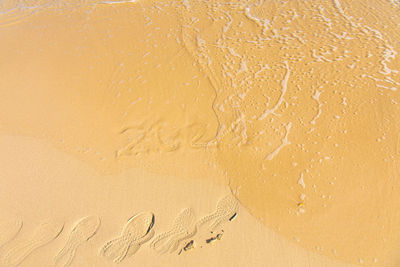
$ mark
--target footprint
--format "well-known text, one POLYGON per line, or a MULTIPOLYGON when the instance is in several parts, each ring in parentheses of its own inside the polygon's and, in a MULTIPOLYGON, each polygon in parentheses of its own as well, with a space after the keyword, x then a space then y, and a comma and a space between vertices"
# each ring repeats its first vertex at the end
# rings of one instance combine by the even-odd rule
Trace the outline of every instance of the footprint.
POLYGON ((16 220, 12 221, 2 222, 0 225, 0 248, 15 238, 21 230, 23 225, 23 222, 20 220, 16 220))
POLYGON ((69 236, 68 240, 63 248, 58 253, 54 260, 56 266, 69 266, 73 260, 75 256, 77 248, 82 244, 87 241, 96 234, 97 231, 100 226, 100 218, 97 216, 88 216, 78 221, 72 230, 69 236))
POLYGON ((5 253, 4 260, 4 264, 7 266, 15 266, 19 264, 34 251, 39 248, 47 244, 57 238, 63 229, 64 225, 52 222, 44 222, 39 225, 34 232, 30 239, 22 241, 11 248, 5 253))
POLYGON ((120 236, 106 243, 100 250, 100 254, 116 263, 121 262, 125 257, 134 255, 142 244, 146 242, 151 239, 154 233, 152 228, 154 224, 154 214, 149 212, 145 213, 141 213, 135 216, 130 218, 124 227, 122 231, 120 236))
POLYGON ((195 217, 193 212, 191 208, 187 208, 182 210, 175 219, 172 228, 168 231, 158 235, 155 238, 151 244, 151 247, 160 253, 173 252, 177 249, 181 241, 191 237, 196 233, 195 217))
POLYGON ((233 195, 229 194, 218 201, 215 212, 212 213, 202 218, 196 225, 199 227, 204 224, 210 221, 214 221, 209 226, 212 230, 216 228, 221 222, 229 220, 230 220, 237 215, 236 214, 238 207, 238 201, 233 195))

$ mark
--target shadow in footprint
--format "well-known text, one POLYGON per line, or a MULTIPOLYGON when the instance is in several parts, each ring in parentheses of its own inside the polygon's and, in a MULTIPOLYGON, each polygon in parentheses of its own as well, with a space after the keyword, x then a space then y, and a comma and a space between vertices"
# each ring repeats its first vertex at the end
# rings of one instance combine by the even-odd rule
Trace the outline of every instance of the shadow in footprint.
POLYGON ((100 250, 100 254, 116 263, 118 263, 125 259, 125 258, 133 255, 137 252, 141 245, 151 239, 154 234, 154 232, 152 228, 154 224, 154 214, 149 212, 141 213, 130 218, 124 227, 122 231, 120 236, 106 243, 100 250))
POLYGON ((55 266, 69 266, 73 260, 75 256, 77 250, 80 245, 87 241, 96 234, 100 226, 100 218, 97 216, 90 216, 83 218, 76 223, 71 232, 69 236, 68 240, 64 246, 57 255, 54 260, 55 266))
POLYGON ((151 247, 160 253, 165 253, 169 252, 171 253, 178 249, 180 242, 193 236, 196 232, 195 217, 193 212, 191 208, 187 208, 182 210, 175 219, 173 224, 170 230, 161 234, 157 235, 151 244, 151 247))
POLYGON ((0 248, 14 239, 20 232, 22 228, 23 224, 22 220, 14 220, 12 221, 8 221, 0 223, 0 248))
POLYGON ((199 227, 211 221, 213 222, 209 225, 209 229, 213 230, 224 221, 232 220, 236 215, 238 208, 238 202, 236 198, 232 195, 230 194, 226 196, 219 200, 216 206, 216 210, 212 213, 204 217, 197 222, 196 226, 199 227))

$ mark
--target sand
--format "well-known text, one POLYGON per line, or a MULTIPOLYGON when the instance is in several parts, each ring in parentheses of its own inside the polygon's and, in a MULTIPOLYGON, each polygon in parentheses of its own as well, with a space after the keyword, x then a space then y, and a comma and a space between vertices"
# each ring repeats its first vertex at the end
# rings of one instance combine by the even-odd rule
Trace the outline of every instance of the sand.
MULTIPOLYGON (((71 156, 57 150, 47 143, 30 137, 17 137, 2 135, 0 142, 2 148, 1 159, 3 163, 1 177, 1 202, 4 207, 0 219, 7 222, 22 221, 23 226, 19 233, 1 247, 0 254, 2 258, 15 246, 31 238, 38 225, 45 222, 55 225, 63 225, 63 230, 57 238, 33 251, 19 266, 55 266, 55 258, 68 241, 71 231, 80 220, 89 216, 98 216, 101 221, 96 234, 79 246, 73 259, 71 266, 219 266, 262 266, 270 264, 276 266, 351 266, 324 257, 306 250, 282 237, 277 233, 265 227, 252 216, 240 205, 236 219, 224 223, 211 234, 207 228, 201 229, 194 238, 195 247, 178 255, 179 250, 169 253, 158 253, 150 247, 150 243, 144 243, 134 255, 117 264, 101 255, 100 250, 108 241, 118 237, 129 218, 137 214, 149 212, 154 213, 154 229, 156 233, 166 232, 178 213, 187 208, 191 208, 197 220, 214 211, 218 200, 230 192, 228 187, 213 183, 199 175, 182 179, 172 176, 153 174, 137 169, 110 176, 101 175, 94 169, 71 156), (221 233, 223 238, 207 244, 205 240, 221 233)), ((208 170, 208 175, 217 175, 212 171, 208 170)), ((3 228, 2 232, 7 234, 8 229, 3 228)))
POLYGON ((400 47, 400 4, 396 1, 85 1, 11 1, 0 2, 0 94, 1 186, 0 203, 4 210, 0 219, 4 222, 0 258, 3 265, 42 266, 64 265, 79 266, 145 266, 345 266, 352 264, 371 266, 398 266, 400 242, 399 189, 399 119, 400 61, 397 55, 400 47))

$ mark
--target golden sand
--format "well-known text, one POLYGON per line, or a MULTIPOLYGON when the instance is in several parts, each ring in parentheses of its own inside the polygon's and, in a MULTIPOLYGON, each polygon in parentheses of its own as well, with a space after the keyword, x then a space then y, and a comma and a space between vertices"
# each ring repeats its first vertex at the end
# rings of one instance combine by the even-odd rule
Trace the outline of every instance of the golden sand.
MULTIPOLYGON (((47 159, 52 152, 39 153, 37 161, 18 174, 24 162, 22 157, 2 174, 5 184, 13 188, 2 188, 2 203, 11 213, 24 214, 32 207, 18 202, 35 199, 41 190, 48 195, 42 196, 37 217, 29 215, 34 221, 47 216, 59 222, 74 218, 76 223, 86 216, 98 216, 102 221, 111 220, 115 229, 102 239, 105 258, 122 261, 106 243, 124 236, 123 223, 129 219, 130 197, 154 212, 157 227, 157 210, 168 209, 172 212, 162 217, 166 232, 181 210, 176 208, 185 200, 200 208, 214 209, 217 199, 228 192, 227 185, 246 209, 264 225, 264 236, 257 239, 266 249, 280 243, 293 262, 288 262, 284 255, 274 259, 268 253, 249 260, 251 266, 303 266, 341 266, 338 262, 382 266, 397 266, 400 254, 399 173, 400 139, 399 135, 400 47, 400 4, 397 0, 351 1, 135 1, 12 1, 0 3, 0 130, 2 134, 33 137, 57 149, 57 159, 66 153, 83 166, 74 167, 82 173, 72 178, 56 178, 72 160, 48 163, 48 171, 54 174, 42 189, 34 190, 46 169, 40 159, 47 159), (186 190, 197 191, 193 185, 199 179, 216 186, 214 199, 209 201, 207 193, 197 192, 200 201, 173 196, 168 203, 168 186, 177 185, 176 194, 185 190, 183 183, 192 183, 186 190), (68 194, 57 195, 69 182, 68 189, 77 196, 69 202, 68 194), (158 185, 160 177, 171 180, 170 185, 158 185), (140 196, 129 196, 139 193, 134 183, 142 183, 140 196), (307 253, 324 256, 314 262, 311 258, 307 253), (289 241, 275 240, 270 232, 289 241), (302 252, 294 252, 297 246, 302 246, 302 252), (85 178, 85 167, 92 178, 85 178), (80 202, 91 208, 80 207, 80 202), (52 203, 55 209, 47 211, 52 203)), ((244 244, 235 248, 238 236, 227 245, 233 251, 245 250, 256 245, 244 244)), ((233 229, 246 232, 255 223, 249 220, 233 229)), ((200 251, 191 261, 200 265, 219 264, 203 261, 200 251)), ((98 265, 105 264, 95 251, 86 255, 98 265)), ((85 245, 79 241, 70 241, 69 252, 85 245)), ((139 241, 151 230, 147 224, 137 235, 139 241)), ((239 263, 228 259, 222 255, 220 264, 239 263)), ((126 249, 127 244, 116 241, 118 251, 126 249)), ((161 266, 157 255, 145 255, 151 258, 155 257, 154 266, 161 266)), ((8 162, 9 152, 2 152, 1 161, 8 162)), ((87 266, 84 261, 77 259, 78 266, 87 266)), ((26 153, 34 155, 35 151, 31 146, 26 153)), ((265 253, 258 247, 255 252, 265 253)))
MULTIPOLYGON (((217 229, 212 235, 207 227, 199 229, 195 236, 190 239, 195 241, 191 249, 184 250, 178 255, 179 249, 172 253, 159 253, 151 247, 157 236, 171 230, 177 217, 186 209, 191 208, 197 220, 213 214, 221 197, 230 192, 226 187, 217 185, 204 178, 204 173, 185 179, 151 173, 138 169, 134 169, 114 175, 100 175, 95 169, 79 160, 55 149, 50 145, 31 137, 18 137, 2 135, 0 139, 2 163, 0 201, 4 207, 0 215, 2 239, 0 239, 0 255, 2 267, 5 260, 9 262, 23 259, 20 266, 65 266, 70 256, 69 252, 73 251, 71 266, 221 266, 261 266, 266 263, 279 267, 290 266, 351 266, 338 261, 334 261, 302 248, 262 225, 243 208, 239 208, 237 218, 217 229), (110 241, 119 240, 132 218, 142 217, 150 212, 155 215, 153 229, 156 234, 149 242, 142 244, 137 251, 128 250, 129 254, 119 263, 114 263, 112 259, 102 256, 103 249, 110 241), (28 256, 24 253, 16 253, 14 248, 35 241, 43 236, 47 243, 32 250, 28 256), (54 239, 49 241, 49 235, 34 235, 46 225, 56 227, 64 226, 62 232, 54 239), (222 233, 222 239, 209 243, 205 241, 222 233)), ((212 169, 204 168, 208 177, 219 177, 212 169)))

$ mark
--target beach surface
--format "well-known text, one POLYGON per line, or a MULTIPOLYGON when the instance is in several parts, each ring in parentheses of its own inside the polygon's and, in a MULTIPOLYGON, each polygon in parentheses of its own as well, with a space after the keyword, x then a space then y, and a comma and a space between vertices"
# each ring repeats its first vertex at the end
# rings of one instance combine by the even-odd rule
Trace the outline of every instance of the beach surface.
POLYGON ((0 2, 0 205, 0 266, 207 266, 398 266, 400 262, 400 132, 400 2, 395 0, 347 1, 343 0, 321 1, 96 1, 7 0, 0 2))

